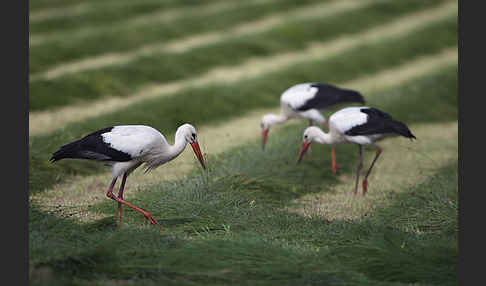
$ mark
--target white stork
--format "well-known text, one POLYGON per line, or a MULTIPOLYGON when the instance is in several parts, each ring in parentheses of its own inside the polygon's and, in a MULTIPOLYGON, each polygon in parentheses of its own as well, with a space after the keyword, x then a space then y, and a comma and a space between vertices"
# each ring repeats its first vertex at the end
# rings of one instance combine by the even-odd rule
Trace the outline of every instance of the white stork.
POLYGON ((306 128, 303 135, 303 142, 297 163, 301 161, 303 155, 313 141, 322 144, 353 143, 358 144, 359 148, 359 159, 356 176, 356 182, 354 192, 355 196, 357 193, 359 177, 362 166, 362 146, 373 145, 376 150, 376 154, 366 174, 362 183, 363 195, 366 194, 368 181, 367 180, 372 168, 382 151, 383 150, 374 143, 387 137, 403 136, 412 140, 416 138, 405 124, 399 121, 395 120, 388 114, 375 108, 367 107, 349 107, 340 110, 331 115, 329 121, 329 133, 323 132, 320 128, 313 126, 306 128))
POLYGON ((187 143, 191 144, 194 151, 203 168, 205 169, 204 157, 201 152, 198 142, 195 128, 189 124, 183 124, 176 131, 174 145, 169 145, 164 136, 158 131, 150 126, 140 125, 125 125, 109 127, 93 132, 82 138, 67 144, 59 148, 52 156, 50 161, 53 162, 66 158, 83 159, 88 159, 100 161, 112 166, 112 181, 105 196, 118 202, 118 227, 120 227, 121 221, 121 214, 122 204, 134 209, 143 214, 152 224, 159 225, 157 221, 147 212, 123 200, 123 191, 128 175, 139 166, 144 163, 146 168, 145 172, 154 169, 178 156, 185 148, 187 143), (117 198, 113 193, 113 189, 118 177, 123 175, 117 198))
MULTIPOLYGON (((325 118, 319 110, 325 109, 330 106, 342 103, 365 103, 363 96, 358 92, 353 90, 340 88, 329 84, 317 83, 302 83, 293 86, 284 91, 280 98, 280 114, 267 114, 262 117, 260 125, 262 130, 262 148, 264 149, 267 140, 268 132, 271 126, 283 123, 291 119, 305 119, 309 120, 309 125, 323 125, 328 127, 325 118)), ((335 149, 332 145, 332 170, 335 175, 337 171, 335 159, 335 149)))

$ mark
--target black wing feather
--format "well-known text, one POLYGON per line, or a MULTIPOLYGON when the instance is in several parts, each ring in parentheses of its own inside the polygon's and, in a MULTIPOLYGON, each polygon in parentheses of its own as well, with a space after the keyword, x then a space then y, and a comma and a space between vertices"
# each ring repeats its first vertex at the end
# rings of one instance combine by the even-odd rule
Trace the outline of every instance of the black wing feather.
POLYGON ((367 135, 381 134, 394 133, 403 136, 407 138, 416 138, 405 124, 399 121, 393 119, 391 115, 375 108, 361 108, 360 111, 367 114, 368 118, 367 122, 361 125, 356 126, 345 132, 345 134, 350 136, 367 135))
POLYGON ((322 109, 335 104, 350 102, 362 103, 363 105, 365 102, 363 96, 358 92, 353 90, 341 88, 329 84, 317 83, 313 83, 310 87, 317 87, 318 90, 314 97, 307 102, 296 110, 303 111, 313 109, 322 109))
POLYGON ((110 147, 109 144, 105 143, 101 134, 112 131, 113 127, 109 127, 91 133, 80 139, 64 145, 59 148, 51 157, 49 161, 54 162, 65 158, 82 159, 90 159, 104 161, 116 161, 120 162, 129 161, 132 159, 130 155, 110 147))

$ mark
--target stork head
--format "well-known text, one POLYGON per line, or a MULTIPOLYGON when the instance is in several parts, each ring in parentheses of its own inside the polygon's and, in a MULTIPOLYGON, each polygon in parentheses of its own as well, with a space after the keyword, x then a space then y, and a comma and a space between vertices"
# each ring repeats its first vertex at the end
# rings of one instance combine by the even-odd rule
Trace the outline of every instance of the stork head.
POLYGON ((303 141, 297 162, 298 163, 302 160, 303 156, 313 141, 314 141, 318 142, 322 144, 326 144, 329 143, 324 140, 323 140, 322 136, 324 132, 319 128, 315 126, 310 126, 305 129, 303 135, 303 141))
POLYGON ((205 169, 205 163, 204 158, 200 149, 197 138, 197 133, 195 127, 190 124, 186 123, 180 127, 178 131, 180 130, 182 132, 186 142, 190 144, 203 169, 205 169))
POLYGON ((269 115, 264 115, 261 120, 260 125, 262 132, 262 149, 264 150, 267 139, 268 133, 270 126, 270 124, 269 115))
POLYGON ((287 118, 283 116, 274 114, 267 114, 262 117, 260 124, 261 130, 262 128, 262 149, 264 149, 266 143, 269 130, 271 126, 278 124, 286 120, 287 118))

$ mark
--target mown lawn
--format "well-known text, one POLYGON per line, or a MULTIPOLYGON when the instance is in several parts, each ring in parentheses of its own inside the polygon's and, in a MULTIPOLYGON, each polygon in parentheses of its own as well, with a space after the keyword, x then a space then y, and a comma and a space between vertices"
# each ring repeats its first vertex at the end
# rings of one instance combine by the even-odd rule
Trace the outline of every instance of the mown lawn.
MULTIPOLYGON (((97 281, 102 285, 121 280, 130 285, 165 283, 186 285, 199 284, 223 284, 292 285, 304 283, 327 283, 331 285, 406 285, 411 282, 420 285, 456 285, 457 237, 457 161, 439 170, 426 181, 400 194, 391 191, 392 204, 384 208, 375 210, 371 216, 356 220, 339 220, 331 221, 320 218, 311 219, 281 210, 290 200, 302 194, 322 191, 322 184, 338 183, 327 175, 323 176, 323 168, 309 168, 305 171, 296 171, 292 160, 278 177, 275 169, 266 173, 262 171, 265 159, 261 156, 255 156, 255 147, 249 147, 220 160, 215 160, 208 176, 196 174, 183 181, 167 183, 147 190, 132 201, 152 211, 164 228, 160 231, 154 226, 143 226, 141 215, 125 210, 125 222, 120 231, 116 230, 114 217, 82 224, 70 219, 37 210, 31 205, 30 222, 31 276, 42 275, 49 282, 66 280, 79 285, 91 285, 97 281), (227 167, 240 172, 227 176, 227 167), (289 177, 290 169, 294 169, 295 177, 289 177)), ((108 201, 92 207, 114 215, 116 207, 113 202, 108 201)), ((341 164, 352 160, 340 155, 341 164)), ((320 157, 325 154, 314 152, 320 157)))
MULTIPOLYGON (((116 124, 132 124, 136 122, 146 124, 170 134, 180 125, 186 122, 201 124, 211 123, 242 115, 247 111, 257 108, 274 106, 280 95, 283 86, 289 86, 300 81, 320 81, 323 77, 329 82, 340 82, 395 66, 415 57, 438 52, 445 47, 456 45, 455 31, 450 28, 457 23, 454 19, 435 25, 416 34, 406 37, 407 45, 402 44, 405 39, 401 37, 370 45, 366 44, 326 60, 297 64, 286 69, 253 79, 227 85, 223 84, 213 85, 203 88, 185 90, 172 96, 148 100, 113 113, 109 113, 84 122, 74 123, 63 129, 47 135, 30 138, 30 171, 29 173, 31 191, 41 190, 53 183, 61 181, 63 176, 69 174, 87 174, 100 171, 85 162, 64 163, 54 166, 48 162, 49 156, 60 146, 91 131, 116 124), (184 104, 191 101, 191 105, 184 104)), ((440 85, 434 92, 444 86, 440 85)))
MULTIPOLYGON (((240 118, 255 117, 252 112, 278 107, 278 98, 284 89, 298 82, 320 81, 338 84, 351 82, 391 70, 396 70, 421 57, 431 57, 457 46, 457 17, 444 17, 411 32, 361 43, 321 59, 303 60, 260 75, 227 82, 219 81, 139 102, 119 110, 72 123, 63 128, 29 137, 29 285, 414 285, 457 285, 458 236, 457 66, 454 62, 397 84, 376 83, 377 88, 364 94, 367 105, 382 109, 408 125, 418 140, 395 138, 380 143, 384 151, 370 176, 368 195, 352 196, 358 148, 353 145, 336 145, 339 176, 331 175, 330 146, 313 144, 312 156, 295 165, 305 123, 295 121, 272 129, 265 152, 261 149, 260 128, 255 124, 252 140, 231 145, 217 154, 206 154, 207 171, 195 165, 176 179, 166 179, 163 171, 175 166, 168 164, 155 170, 149 176, 161 176, 155 184, 135 184, 135 174, 127 180, 126 200, 151 213, 163 227, 144 224, 143 215, 124 207, 122 228, 116 226, 117 204, 105 197, 75 205, 89 194, 104 193, 108 186, 81 180, 109 173, 109 169, 93 162, 66 159, 53 165, 47 161, 57 148, 96 129, 119 124, 147 124, 161 130, 170 143, 179 124, 190 122, 200 130, 214 128, 240 118), (66 205, 59 187, 63 184, 73 184, 79 192, 72 196, 74 205, 66 205)), ((408 14, 430 9, 450 0, 411 1, 402 2, 382 1, 326 17, 284 21, 273 29, 197 47, 181 53, 162 53, 139 58, 127 64, 79 72, 48 80, 35 80, 30 83, 30 111, 45 112, 114 96, 128 96, 151 84, 163 84, 196 79, 208 71, 221 67, 239 67, 252 57, 267 58, 288 52, 298 53, 313 43, 360 35, 408 14)), ((314 0, 296 1, 260 1, 240 2, 223 11, 182 16, 159 26, 142 26, 132 30, 114 26, 111 32, 90 37, 50 41, 31 47, 30 72, 37 73, 56 65, 108 52, 127 51, 159 41, 162 34, 167 40, 223 30, 233 26, 320 3, 314 0)), ((63 33, 89 26, 121 22, 166 9, 197 9, 205 4, 215 5, 223 1, 164 1, 142 0, 136 3, 123 0, 98 2, 93 0, 29 0, 31 14, 66 8, 66 15, 31 21, 31 35, 63 33)), ((217 144, 219 138, 207 138, 199 132, 200 144, 217 144)), ((365 150, 365 167, 369 166, 374 151, 365 150)), ((224 136, 244 131, 236 126, 224 136)), ((324 111, 326 118, 339 107, 324 111)))
MULTIPOLYGON (((424 8, 423 1, 407 1, 399 4, 387 2, 379 2, 369 7, 338 14, 333 16, 308 20, 284 23, 272 30, 244 37, 232 39, 212 45, 199 47, 183 53, 162 53, 140 58, 127 65, 121 65, 103 68, 97 70, 67 75, 54 79, 33 81, 30 85, 30 91, 31 97, 29 107, 31 111, 44 110, 110 96, 128 96, 147 84, 168 82, 185 79, 200 75, 214 67, 236 65, 251 57, 265 57, 281 52, 295 51, 306 47, 309 43, 318 41, 323 42, 344 34, 353 35, 378 25, 385 25, 398 17, 424 8), (356 21, 347 21, 350 17, 356 21), (59 97, 59 91, 64 93, 59 97)), ((424 51, 427 45, 439 47, 458 42, 455 29, 456 19, 452 17, 433 25, 408 41, 417 46, 424 42, 424 51), (435 41, 427 41, 431 34, 435 34, 435 41)))
MULTIPOLYGON (((251 144, 231 150, 215 158, 208 155, 210 164, 208 174, 196 169, 186 180, 162 183, 137 194, 132 202, 151 211, 163 226, 161 231, 152 226, 144 226, 142 217, 135 212, 125 211, 123 228, 117 232, 115 224, 115 204, 108 200, 90 206, 89 211, 109 214, 109 217, 88 223, 80 223, 68 217, 69 210, 39 211, 35 205, 31 205, 30 224, 31 275, 47 275, 47 279, 65 279, 81 285, 93 283, 92 280, 108 284, 127 279, 126 284, 150 284, 156 281, 184 285, 237 283, 262 285, 306 283, 328 283, 332 285, 405 285, 409 283, 448 285, 456 285, 455 262, 457 258, 457 161, 451 161, 446 167, 440 168, 424 182, 401 192, 389 190, 389 203, 361 219, 329 221, 320 217, 310 218, 287 212, 285 208, 294 205, 293 200, 305 194, 319 193, 333 185, 343 184, 330 174, 329 148, 314 148, 312 160, 297 168, 295 162, 303 125, 289 126, 275 130, 267 152, 261 155, 258 139, 251 144)), ((452 67, 445 71, 376 94, 377 104, 372 104, 390 112, 398 118, 410 124, 422 122, 447 122, 457 117, 454 98, 456 87, 456 70, 452 67), (425 92, 430 103, 442 97, 441 114, 421 112, 419 118, 407 111, 422 108, 425 92), (378 104, 380 98, 390 98, 386 104, 378 104), (443 90, 434 88, 442 82, 443 90)), ((354 146, 339 146, 337 156, 343 173, 354 174, 356 155, 354 146)), ((438 149, 444 143, 427 141, 423 138, 425 144, 435 143, 438 149)), ((404 152, 399 148, 385 152, 404 152)), ((399 172, 407 173, 406 167, 399 172)))
POLYGON ((189 0, 167 1, 152 0, 128 1, 130 0, 100 1, 83 0, 77 1, 51 1, 34 0, 29 2, 30 16, 34 18, 30 22, 30 32, 35 35, 56 34, 54 33, 74 31, 90 26, 107 26, 118 23, 137 16, 144 16, 155 11, 163 11, 168 9, 181 8, 199 8, 205 5, 219 2, 211 0, 189 0))
POLYGON ((123 31, 113 31, 109 30, 101 35, 95 35, 89 38, 73 39, 69 41, 58 40, 51 43, 40 44, 30 50, 29 71, 31 74, 44 71, 50 67, 63 62, 78 60, 88 56, 92 56, 108 52, 118 52, 134 49, 144 44, 148 44, 156 42, 163 43, 181 37, 214 30, 220 30, 239 23, 261 18, 271 12, 293 9, 302 5, 311 3, 315 3, 319 0, 308 0, 296 2, 289 0, 283 0, 279 1, 269 1, 259 5, 247 5, 244 3, 224 13, 218 13, 214 15, 191 15, 177 21, 160 25, 151 25, 143 28, 135 29, 126 29, 123 31))

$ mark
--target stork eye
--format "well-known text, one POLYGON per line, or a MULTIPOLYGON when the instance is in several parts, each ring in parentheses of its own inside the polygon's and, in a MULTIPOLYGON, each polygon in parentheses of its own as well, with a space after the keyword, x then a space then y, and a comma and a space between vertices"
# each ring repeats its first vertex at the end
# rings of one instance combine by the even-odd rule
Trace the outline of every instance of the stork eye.
POLYGON ((192 138, 195 139, 196 138, 196 134, 194 133, 192 133, 192 138))
POLYGON ((308 135, 306 135, 305 134, 304 139, 307 139, 308 137, 308 135))

